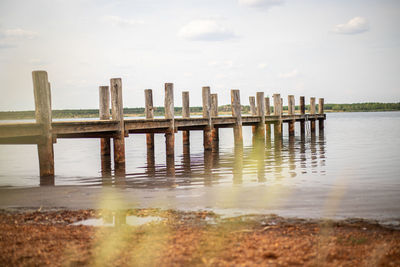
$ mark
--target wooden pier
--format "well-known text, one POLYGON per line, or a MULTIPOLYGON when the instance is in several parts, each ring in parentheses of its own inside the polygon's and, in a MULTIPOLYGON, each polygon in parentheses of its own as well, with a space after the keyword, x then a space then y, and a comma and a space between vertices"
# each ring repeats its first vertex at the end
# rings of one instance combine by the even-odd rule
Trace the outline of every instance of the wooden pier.
POLYGON ((183 132, 183 145, 188 147, 190 143, 190 131, 197 130, 203 131, 203 146, 206 151, 212 151, 218 149, 219 135, 218 128, 233 128, 235 148, 243 146, 242 126, 252 126, 254 139, 260 142, 271 140, 273 127, 274 139, 278 140, 282 138, 282 123, 288 123, 289 136, 295 136, 295 123, 300 122, 300 133, 303 137, 306 133, 306 123, 310 123, 310 134, 315 136, 317 119, 320 132, 323 131, 326 117, 324 113, 324 98, 319 98, 318 113, 316 111, 315 97, 311 97, 309 114, 306 114, 305 103, 305 97, 301 96, 299 100, 299 111, 295 111, 295 98, 292 94, 288 96, 288 113, 284 115, 281 94, 273 94, 273 109, 271 113, 270 98, 264 96, 264 92, 257 92, 255 97, 250 97, 251 116, 242 116, 240 90, 231 90, 231 103, 232 116, 218 116, 218 94, 211 94, 210 87, 202 87, 203 110, 202 117, 191 117, 189 110, 189 91, 182 92, 182 117, 175 117, 174 110, 174 89, 172 83, 165 83, 165 118, 154 118, 153 95, 151 88, 144 90, 145 101, 145 119, 125 119, 123 113, 122 82, 120 78, 110 79, 110 86, 99 86, 99 120, 65 121, 52 121, 51 112, 51 90, 46 71, 34 71, 32 75, 35 100, 35 112, 36 122, 28 123, 10 123, 0 124, 0 144, 36 144, 38 149, 40 172, 40 177, 53 177, 55 173, 53 145, 60 138, 100 138, 100 151, 101 157, 111 157, 111 143, 113 147, 114 163, 116 176, 125 174, 125 138, 132 134, 146 134, 147 150, 154 153, 154 134, 165 134, 167 164, 174 161, 175 134, 178 130, 183 132))

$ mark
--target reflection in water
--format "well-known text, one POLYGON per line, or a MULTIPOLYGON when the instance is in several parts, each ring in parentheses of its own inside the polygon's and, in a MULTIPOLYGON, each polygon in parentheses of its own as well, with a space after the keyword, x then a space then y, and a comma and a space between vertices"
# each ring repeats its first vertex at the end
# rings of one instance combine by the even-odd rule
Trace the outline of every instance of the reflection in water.
POLYGON ((243 147, 239 145, 238 145, 234 147, 233 162, 233 171, 232 169, 233 175, 233 183, 236 184, 241 184, 243 180, 243 147))
POLYGON ((155 161, 154 149, 147 148, 147 159, 146 164, 143 168, 144 172, 121 174, 117 175, 117 169, 112 177, 110 156, 102 156, 102 185, 113 185, 121 187, 159 188, 183 186, 195 186, 199 185, 210 186, 219 183, 230 183, 239 184, 251 181, 261 183, 279 181, 291 177, 296 177, 300 174, 304 174, 311 169, 312 173, 325 174, 325 139, 324 135, 309 135, 300 137, 288 136, 274 140, 254 140, 251 146, 235 146, 231 151, 227 150, 223 151, 218 150, 214 151, 207 150, 200 153, 191 153, 190 145, 183 145, 182 153, 175 162, 174 157, 166 157, 166 163, 157 165, 155 161))
MULTIPOLYGON (((217 184, 231 183, 238 184, 251 182, 266 183, 283 182, 286 178, 297 177, 302 174, 311 172, 325 175, 326 145, 325 135, 284 136, 282 138, 261 140, 254 139, 250 146, 236 146, 232 148, 223 148, 192 153, 190 145, 183 145, 181 150, 176 157, 165 157, 166 161, 162 163, 156 163, 155 147, 146 147, 147 153, 144 166, 134 173, 126 173, 125 168, 112 167, 112 155, 101 155, 101 176, 100 185, 109 186, 139 188, 160 188, 203 186, 211 186, 217 184)), ((41 178, 40 186, 54 185, 54 178, 41 178)))

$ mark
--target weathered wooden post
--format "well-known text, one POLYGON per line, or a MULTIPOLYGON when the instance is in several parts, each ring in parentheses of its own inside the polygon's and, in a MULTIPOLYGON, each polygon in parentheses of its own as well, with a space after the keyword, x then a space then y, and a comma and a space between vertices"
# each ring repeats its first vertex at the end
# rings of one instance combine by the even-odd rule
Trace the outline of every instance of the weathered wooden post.
MULTIPOLYGON (((319 98, 319 102, 318 111, 319 114, 324 114, 324 98, 319 98)), ((324 128, 324 119, 319 119, 319 131, 320 133, 323 132, 324 128)))
MULTIPOLYGON (((102 183, 105 185, 109 185, 109 181, 107 178, 111 177, 111 140, 108 136, 104 138, 100 138, 101 156, 101 167, 102 177, 105 178, 102 183)), ((100 120, 110 120, 110 93, 109 86, 99 86, 99 116, 100 120)))
MULTIPOLYGON (((109 86, 100 86, 99 89, 99 114, 100 120, 109 120, 110 118, 110 95, 109 86)), ((111 151, 111 145, 110 138, 108 137, 106 138, 102 138, 100 139, 101 145, 101 156, 110 155, 111 151)))
MULTIPOLYGON (((253 96, 249 96, 249 102, 250 110, 250 114, 253 116, 257 116, 256 106, 255 101, 255 97, 253 96)), ((256 126, 252 126, 253 139, 254 137, 255 139, 256 130, 256 126)))
POLYGON ((236 120, 235 124, 233 128, 234 136, 234 141, 236 146, 241 146, 243 145, 242 124, 241 110, 240 97, 240 91, 236 89, 232 89, 234 90, 231 90, 231 102, 232 116, 236 118, 236 120))
MULTIPOLYGON (((310 100, 310 115, 314 115, 316 114, 315 103, 315 97, 311 97, 310 100)), ((313 117, 311 120, 310 118, 311 134, 315 134, 315 120, 313 117)))
POLYGON ((52 123, 50 87, 48 80, 48 76, 46 71, 33 71, 32 73, 34 94, 35 100, 35 113, 36 123, 41 124, 43 130, 43 134, 40 142, 37 146, 38 148, 38 152, 40 175, 42 178, 46 177, 50 178, 54 176, 54 153, 53 146, 52 127, 51 123, 52 123))
MULTIPOLYGON (((145 113, 146 119, 154 119, 154 115, 153 98, 152 89, 146 89, 144 90, 145 96, 145 113)), ((147 149, 154 150, 154 133, 147 133, 146 136, 146 141, 147 149)))
MULTIPOLYGON (((218 117, 218 95, 216 94, 211 94, 211 117, 218 117)), ((212 127, 212 134, 213 150, 217 150, 218 149, 219 137, 219 129, 214 127, 212 127)))
POLYGON ((123 107, 122 88, 122 82, 121 78, 114 78, 110 80, 111 98, 112 115, 112 119, 119 122, 119 128, 117 136, 113 138, 114 154, 114 162, 115 170, 117 175, 121 175, 125 173, 125 144, 124 140, 125 136, 124 121, 123 107))
MULTIPOLYGON (((295 114, 295 100, 294 95, 289 95, 288 98, 288 115, 294 116, 295 114)), ((289 136, 294 136, 295 134, 295 119, 294 119, 290 121, 288 126, 289 136)))
POLYGON ((251 115, 255 116, 257 115, 256 108, 255 97, 253 96, 249 96, 250 112, 251 115))
MULTIPOLYGON (((182 118, 190 118, 190 113, 189 96, 189 92, 187 91, 183 91, 182 94, 182 118)), ((186 130, 182 132, 183 145, 190 145, 190 131, 188 130, 186 130)))
POLYGON ((281 120, 282 112, 282 106, 280 94, 275 94, 273 95, 274 103, 274 116, 278 116, 278 121, 274 123, 274 136, 275 140, 283 138, 282 137, 282 118, 281 120))
MULTIPOLYGON (((271 98, 267 97, 265 99, 265 114, 266 116, 270 116, 271 115, 270 104, 270 99, 271 98)), ((271 127, 270 123, 266 123, 265 127, 266 129, 266 138, 267 142, 270 142, 271 140, 271 127)))
MULTIPOLYGON (((304 96, 300 96, 300 113, 301 115, 305 115, 305 98, 304 96)), ((300 122, 300 128, 301 136, 305 136, 305 122, 306 121, 302 120, 300 122)))
POLYGON ((165 108, 165 118, 170 120, 170 124, 169 128, 165 134, 166 140, 166 154, 167 158, 174 158, 174 153, 175 137, 174 132, 175 134, 174 123, 174 100, 173 83, 165 83, 165 100, 164 104, 165 108))
POLYGON ((203 145, 205 150, 212 150, 212 137, 211 126, 212 128, 211 121, 211 114, 210 112, 211 108, 211 104, 210 87, 202 87, 202 92, 203 112, 203 118, 209 119, 208 120, 208 124, 204 130, 203 133, 203 145))
POLYGON ((260 123, 257 125, 255 130, 256 134, 256 138, 259 140, 265 140, 265 111, 264 92, 257 92, 256 95, 257 109, 256 107, 257 116, 261 117, 260 118, 260 123))

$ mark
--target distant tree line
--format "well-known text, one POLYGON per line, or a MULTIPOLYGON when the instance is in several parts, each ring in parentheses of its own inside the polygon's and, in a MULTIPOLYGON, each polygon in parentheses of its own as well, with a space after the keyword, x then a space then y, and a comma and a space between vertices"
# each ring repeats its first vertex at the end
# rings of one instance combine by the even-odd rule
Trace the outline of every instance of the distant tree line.
MULTIPOLYGON (((400 102, 396 103, 383 103, 371 102, 369 103, 337 104, 324 104, 324 110, 328 112, 356 112, 379 111, 400 111, 400 102)), ((95 118, 99 116, 99 112, 98 109, 67 109, 63 110, 52 110, 52 118, 95 118)), ((0 120, 35 119, 35 111, 2 111, 0 114, 0 120)), ((139 108, 124 108, 124 114, 127 115, 144 116, 145 110, 144 106, 139 108)), ((164 107, 154 107, 154 116, 164 116, 164 107)), ((231 113, 231 105, 224 105, 218 107, 219 112, 231 113)), ((199 107, 190 107, 190 112, 196 114, 202 113, 202 107, 198 106, 199 107)), ((246 105, 242 105, 242 112, 247 115, 250 111, 250 106, 246 105)), ((182 107, 175 107, 174 110, 176 115, 180 116, 182 113, 182 107)), ((287 106, 283 106, 283 110, 287 110, 287 106)), ((309 110, 309 105, 306 105, 306 109, 309 110)), ((296 106, 296 110, 299 110, 299 106, 296 106)), ((273 112, 273 107, 271 107, 271 112, 273 112)), ((316 107, 318 111, 318 103, 316 107)))

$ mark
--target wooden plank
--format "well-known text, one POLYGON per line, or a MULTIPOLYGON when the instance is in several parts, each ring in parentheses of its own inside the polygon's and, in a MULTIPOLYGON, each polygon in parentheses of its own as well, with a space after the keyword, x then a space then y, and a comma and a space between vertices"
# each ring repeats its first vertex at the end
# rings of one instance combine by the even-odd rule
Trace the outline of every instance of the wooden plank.
POLYGON ((212 128, 211 121, 211 104, 210 87, 206 86, 207 87, 202 87, 202 94, 203 114, 203 118, 207 119, 208 120, 208 124, 206 128, 204 129, 203 134, 203 146, 205 150, 212 150, 212 137, 211 126, 212 128))
POLYGON ((37 123, 9 123, 5 124, 0 124, 0 138, 16 137, 33 136, 37 136, 42 135, 44 134, 42 125, 37 123))
MULTIPOLYGON (((99 89, 99 114, 100 120, 109 120, 110 118, 110 97, 109 86, 100 86, 99 89)), ((101 138, 100 141, 100 148, 101 156, 106 155, 110 155, 111 153, 111 142, 110 138, 101 138)))
POLYGON ((111 95, 111 99, 112 119, 118 123, 118 137, 113 138, 114 152, 114 161, 115 169, 118 169, 119 174, 120 173, 124 172, 125 168, 125 141, 124 143, 125 131, 124 126, 125 124, 123 120, 123 110, 122 87, 122 82, 121 78, 114 78, 110 80, 111 95))
POLYGON ((119 125, 119 121, 103 120, 97 121, 58 121, 52 123, 53 133, 57 135, 60 134, 86 133, 93 132, 100 132, 119 131, 120 129, 119 125))
MULTIPOLYGON (((144 94, 145 92, 145 113, 146 119, 154 119, 154 115, 153 98, 152 89, 145 89, 144 94)), ((147 133, 146 136, 146 142, 147 150, 147 154, 151 154, 152 152, 148 150, 154 150, 154 133, 147 133)))
POLYGON ((43 142, 43 139, 41 135, 37 135, 39 136, 26 136, 10 137, 0 138, 0 144, 38 144, 43 142))
POLYGON ((234 142, 236 146, 242 146, 243 144, 242 123, 241 106, 240 101, 240 91, 236 89, 233 90, 231 90, 231 103, 232 115, 235 119, 236 117, 236 122, 233 128, 234 136, 234 142))
POLYGON ((42 125, 43 133, 42 137, 43 141, 38 144, 38 151, 40 175, 42 177, 50 177, 54 176, 54 152, 53 147, 51 107, 51 101, 50 88, 48 80, 47 72, 43 71, 34 71, 32 72, 35 103, 35 114, 36 122, 42 125))
MULTIPOLYGON (((182 118, 190 118, 190 104, 189 93, 188 91, 184 91, 183 93, 182 91, 182 118)), ((190 145, 190 131, 188 130, 182 132, 182 137, 183 145, 190 145)))

